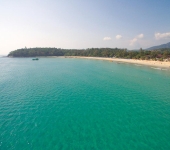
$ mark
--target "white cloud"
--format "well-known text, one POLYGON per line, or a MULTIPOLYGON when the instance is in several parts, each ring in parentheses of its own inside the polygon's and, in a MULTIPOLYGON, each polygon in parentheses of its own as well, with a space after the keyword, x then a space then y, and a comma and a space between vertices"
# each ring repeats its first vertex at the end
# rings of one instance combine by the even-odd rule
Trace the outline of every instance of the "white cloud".
POLYGON ((155 37, 157 40, 161 39, 165 39, 170 38, 170 32, 166 32, 168 33, 155 33, 155 37))
MULTIPOLYGON (((137 41, 139 42, 140 40, 139 39, 142 39, 144 37, 144 34, 141 33, 141 34, 138 35, 134 39, 130 40, 130 44, 128 45, 133 46, 136 45, 137 43, 136 43, 137 41), (138 40, 139 40, 139 41, 138 40)), ((139 44, 139 43, 138 44, 139 44)))
POLYGON ((116 39, 118 39, 118 40, 122 38, 122 36, 120 35, 116 35, 116 39))
POLYGON ((144 37, 144 34, 140 34, 136 37, 140 38, 140 39, 144 37))
POLYGON ((103 40, 106 41, 111 40, 111 37, 104 37, 103 40))
POLYGON ((135 38, 130 41, 130 46, 132 46, 137 42, 137 38, 135 38))

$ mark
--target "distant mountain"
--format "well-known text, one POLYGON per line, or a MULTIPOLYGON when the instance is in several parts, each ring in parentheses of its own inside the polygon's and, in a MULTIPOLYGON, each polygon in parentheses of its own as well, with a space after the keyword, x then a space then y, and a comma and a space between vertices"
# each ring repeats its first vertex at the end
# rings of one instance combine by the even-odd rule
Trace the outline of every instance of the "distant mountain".
POLYGON ((170 48, 170 41, 169 43, 156 46, 151 47, 146 49, 147 50, 153 50, 165 48, 170 48))

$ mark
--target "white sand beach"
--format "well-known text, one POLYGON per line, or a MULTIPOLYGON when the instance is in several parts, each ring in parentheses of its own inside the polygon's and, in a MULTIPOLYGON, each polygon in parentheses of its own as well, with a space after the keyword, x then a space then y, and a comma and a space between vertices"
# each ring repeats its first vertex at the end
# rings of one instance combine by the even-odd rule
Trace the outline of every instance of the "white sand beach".
POLYGON ((105 60, 113 62, 113 61, 119 63, 130 63, 138 65, 136 66, 144 65, 154 67, 158 68, 157 67, 159 68, 157 69, 161 68, 165 68, 169 70, 170 70, 170 62, 159 61, 145 60, 128 59, 114 58, 98 57, 89 57, 73 56, 65 56, 65 58, 77 58, 90 59, 101 60, 105 60))

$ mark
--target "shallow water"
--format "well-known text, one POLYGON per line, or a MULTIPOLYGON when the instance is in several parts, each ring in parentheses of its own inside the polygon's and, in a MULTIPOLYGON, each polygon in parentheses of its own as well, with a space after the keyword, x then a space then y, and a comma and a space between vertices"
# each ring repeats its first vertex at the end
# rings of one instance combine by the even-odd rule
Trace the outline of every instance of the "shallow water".
POLYGON ((92 149, 101 150, 124 150, 144 150, 169 150, 170 148, 170 71, 153 69, 149 67, 137 66, 130 64, 119 64, 112 62, 97 60, 92 60, 67 58, 42 58, 38 61, 34 61, 30 58, 0 58, 0 150, 43 150, 50 149, 63 150, 67 149, 76 150, 92 149))

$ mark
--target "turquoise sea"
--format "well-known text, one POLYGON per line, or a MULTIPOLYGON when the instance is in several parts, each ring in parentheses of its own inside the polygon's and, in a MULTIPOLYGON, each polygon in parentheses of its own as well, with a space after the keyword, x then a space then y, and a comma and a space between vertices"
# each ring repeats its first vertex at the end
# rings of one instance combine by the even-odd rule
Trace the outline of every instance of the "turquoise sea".
POLYGON ((114 62, 94 60, 67 58, 40 58, 39 61, 34 61, 30 58, 0 58, 0 150, 170 150, 170 71, 164 70, 158 70, 144 66, 137 66, 130 64, 118 64, 114 62))

